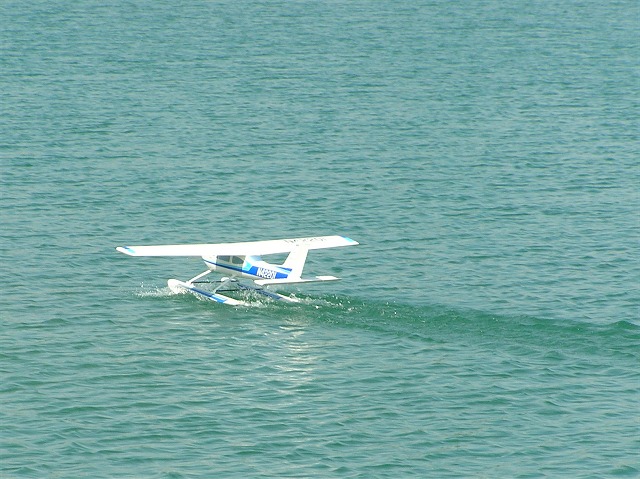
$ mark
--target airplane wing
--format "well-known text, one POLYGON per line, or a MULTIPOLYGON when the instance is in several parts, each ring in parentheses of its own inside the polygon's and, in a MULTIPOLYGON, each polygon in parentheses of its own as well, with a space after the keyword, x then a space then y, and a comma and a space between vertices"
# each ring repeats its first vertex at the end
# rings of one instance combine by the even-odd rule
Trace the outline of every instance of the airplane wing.
POLYGON ((290 252, 299 247, 309 249, 320 249, 356 245, 360 243, 347 237, 337 236, 326 236, 247 242, 233 243, 205 244, 161 245, 137 246, 119 246, 116 250, 130 256, 188 256, 197 257, 221 255, 244 256, 257 255, 255 256, 290 252))

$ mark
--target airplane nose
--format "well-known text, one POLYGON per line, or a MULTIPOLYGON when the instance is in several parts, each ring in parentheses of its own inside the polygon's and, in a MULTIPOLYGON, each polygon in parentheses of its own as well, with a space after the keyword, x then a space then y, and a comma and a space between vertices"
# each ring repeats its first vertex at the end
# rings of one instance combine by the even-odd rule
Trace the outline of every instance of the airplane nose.
POLYGON ((209 270, 214 271, 216 271, 217 256, 208 256, 203 258, 209 270))

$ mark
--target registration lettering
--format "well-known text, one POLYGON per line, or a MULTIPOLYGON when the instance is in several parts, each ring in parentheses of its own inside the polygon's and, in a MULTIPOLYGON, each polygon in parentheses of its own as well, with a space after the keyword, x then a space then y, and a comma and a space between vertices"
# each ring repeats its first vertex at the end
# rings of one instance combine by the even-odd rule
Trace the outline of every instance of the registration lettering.
POLYGON ((276 277, 276 271, 260 267, 259 267, 257 271, 257 276, 267 279, 275 279, 276 277))

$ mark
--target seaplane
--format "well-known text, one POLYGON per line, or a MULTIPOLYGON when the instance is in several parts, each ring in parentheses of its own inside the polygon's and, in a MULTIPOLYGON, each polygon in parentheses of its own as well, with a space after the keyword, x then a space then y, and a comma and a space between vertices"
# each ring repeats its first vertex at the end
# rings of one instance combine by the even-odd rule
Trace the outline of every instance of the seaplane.
POLYGON ((265 289, 272 285, 287 285, 303 283, 334 281, 340 279, 334 276, 318 276, 303 279, 302 274, 309 250, 359 245, 359 243, 347 237, 336 235, 233 243, 126 246, 118 246, 115 250, 130 256, 164 256, 201 257, 204 261, 208 269, 187 281, 168 279, 168 287, 175 293, 188 292, 223 304, 235 306, 244 306, 248 303, 220 293, 238 291, 251 291, 274 300, 289 302, 300 302, 297 298, 265 289), (286 254, 286 258, 282 264, 273 264, 263 260, 262 256, 286 254), (223 275, 219 280, 209 281, 201 279, 213 272, 223 275), (241 283, 241 279, 252 280, 252 284, 241 283), (202 284, 214 285, 206 290, 202 284))

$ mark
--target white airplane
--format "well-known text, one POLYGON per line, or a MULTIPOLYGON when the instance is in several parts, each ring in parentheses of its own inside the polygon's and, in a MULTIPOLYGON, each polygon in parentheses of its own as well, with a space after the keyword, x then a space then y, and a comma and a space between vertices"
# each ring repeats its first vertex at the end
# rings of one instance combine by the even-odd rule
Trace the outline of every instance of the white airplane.
POLYGON ((319 236, 321 237, 298 238, 236 243, 134 246, 118 246, 116 250, 130 256, 175 256, 202 257, 208 269, 185 282, 174 279, 168 279, 168 286, 174 292, 189 291, 220 303, 231 305, 245 305, 248 303, 220 294, 219 291, 250 290, 273 299, 291 302, 299 302, 296 298, 265 290, 263 286, 339 280, 333 276, 317 276, 313 278, 301 278, 302 272, 309 250, 358 245, 358 242, 343 236, 319 236), (194 285, 208 282, 199 280, 213 271, 226 275, 214 283, 216 286, 211 292, 194 285), (272 264, 262 260, 261 255, 289 253, 285 261, 280 265, 272 264), (239 282, 238 278, 252 279, 255 286, 248 286, 239 282))

